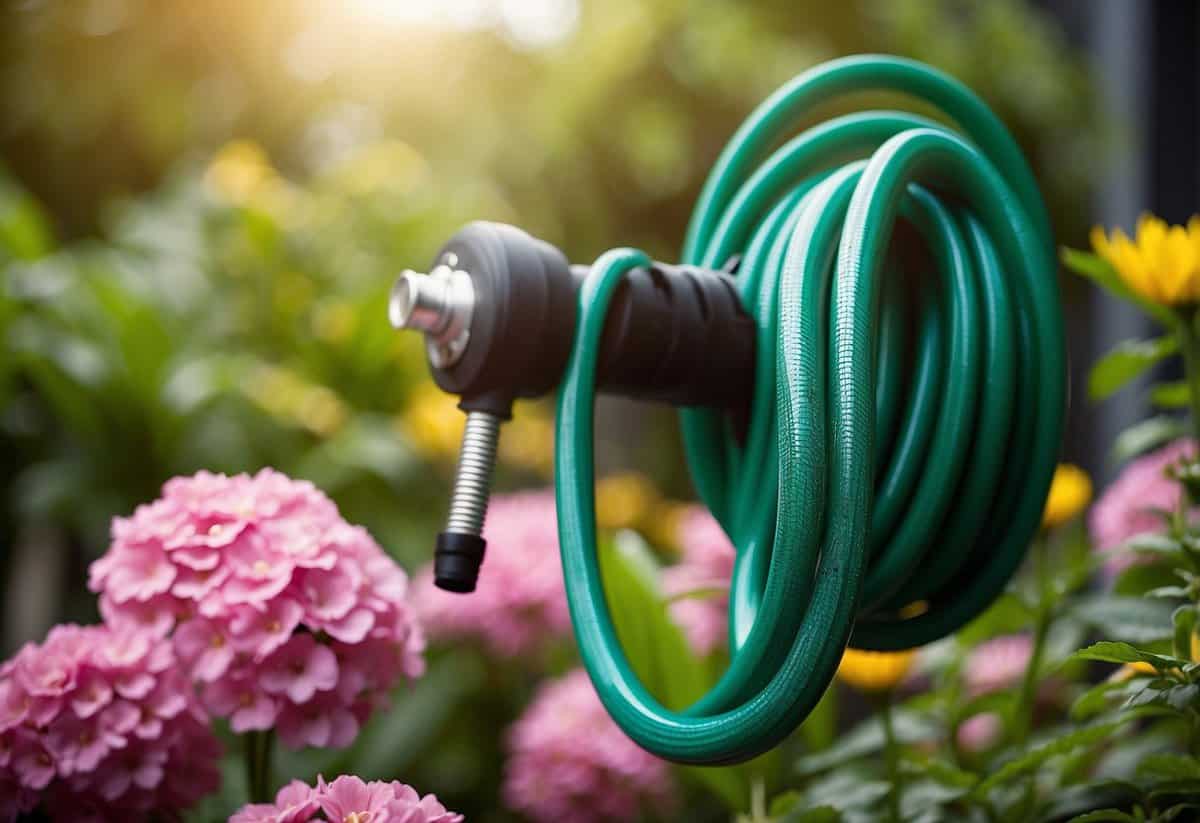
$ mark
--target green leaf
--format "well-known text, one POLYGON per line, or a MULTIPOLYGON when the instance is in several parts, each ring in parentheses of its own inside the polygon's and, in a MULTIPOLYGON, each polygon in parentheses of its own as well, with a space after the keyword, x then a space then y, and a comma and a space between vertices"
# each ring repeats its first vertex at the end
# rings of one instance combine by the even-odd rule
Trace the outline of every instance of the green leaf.
POLYGON ((769 804, 768 809, 769 816, 773 818, 778 817, 798 809, 803 799, 802 793, 793 789, 781 793, 772 798, 769 804))
MULTIPOLYGON (((610 540, 602 540, 598 546, 599 561, 609 607, 617 634, 631 666, 649 691, 671 709, 682 710, 703 696, 710 683, 705 663, 693 653, 681 631, 671 619, 659 586, 659 565, 647 544, 634 532, 620 531, 610 540)), ((679 768, 682 774, 708 788, 733 809, 744 808, 750 792, 747 767, 710 767, 688 766, 679 768)))
MULTIPOLYGON (((795 768, 798 775, 805 776, 825 771, 882 750, 885 744, 885 737, 879 716, 871 716, 847 733, 826 750, 801 757, 796 762, 795 768)), ((906 744, 935 739, 942 733, 939 725, 927 716, 908 709, 896 708, 893 712, 893 725, 898 742, 906 744)))
POLYGON ((1182 544, 1177 540, 1165 534, 1152 532, 1147 532, 1131 538, 1113 550, 1114 553, 1129 552, 1152 555, 1160 555, 1168 557, 1176 557, 1182 550, 1182 544))
POLYGON ((1101 641, 1081 650, 1072 655, 1072 659, 1089 660, 1116 663, 1126 663, 1145 662, 1162 671, 1181 667, 1188 662, 1171 656, 1166 656, 1143 651, 1128 643, 1107 641, 1101 641))
POLYGON ((1110 778, 1102 778, 1059 788, 1049 798, 1038 819, 1044 821, 1060 821, 1076 815, 1089 813, 1104 807, 1127 808, 1141 796, 1140 790, 1134 785, 1124 781, 1110 778))
POLYGON ((703 696, 708 686, 707 670, 703 662, 692 653, 683 634, 670 617, 659 588, 657 561, 644 541, 633 532, 621 531, 610 541, 602 541, 599 550, 600 566, 613 623, 630 663, 651 693, 671 709, 682 710, 703 696))
POLYGON ((367 779, 391 779, 403 772, 435 742, 439 733, 459 705, 484 684, 487 672, 476 656, 460 651, 434 660, 423 677, 394 691, 392 709, 373 718, 348 750, 341 752, 325 749, 308 749, 296 752, 279 749, 280 771, 289 774, 335 774, 351 772, 367 779))
POLYGON ((947 761, 935 758, 928 758, 917 761, 912 764, 919 774, 929 778, 940 784, 957 789, 969 789, 975 786, 980 780, 979 775, 965 770, 947 761))
POLYGON ((1082 728, 1058 737, 1046 744, 1035 748, 1008 762, 977 786, 974 795, 984 797, 992 790, 1017 778, 1035 771, 1052 758, 1071 753, 1083 748, 1092 746, 1102 741, 1122 725, 1121 721, 1113 721, 1082 728))
POLYGON ((890 789, 890 784, 884 780, 873 779, 858 770, 851 769, 836 771, 813 782, 809 787, 806 800, 811 804, 810 808, 825 806, 834 808, 843 813, 870 810, 884 798, 890 789))
POLYGON ((1115 698, 1124 698, 1144 687, 1139 677, 1124 681, 1107 680, 1089 688, 1074 701, 1070 709, 1070 718, 1077 722, 1085 721, 1107 710, 1116 702, 1115 698))
POLYGON ((1181 780, 1200 779, 1200 762, 1194 756, 1172 753, 1157 753, 1146 756, 1138 766, 1137 773, 1141 776, 1158 779, 1181 780))
POLYGON ((1150 390, 1150 398, 1153 405, 1160 408, 1184 408, 1190 404, 1190 390, 1186 381, 1175 381, 1156 385, 1150 390))
POLYGON ((1182 605, 1173 613, 1172 620, 1174 629, 1173 636, 1173 644, 1174 652, 1178 657, 1191 660, 1193 641, 1197 623, 1197 613, 1195 605, 1182 605))
POLYGON ((1109 459, 1115 464, 1119 465, 1158 446, 1184 435, 1189 431, 1184 420, 1172 416, 1156 416, 1140 422, 1126 429, 1115 439, 1109 459))
POLYGON ((33 260, 51 252, 54 243, 49 221, 38 202, 13 183, 7 174, 0 174, 0 262, 6 257, 22 260, 33 260))
POLYGON ((1103 636, 1135 643, 1146 643, 1171 637, 1172 603, 1145 598, 1103 594, 1080 598, 1067 610, 1069 614, 1101 632, 1103 636))
POLYGON ((1100 359, 1091 370, 1088 383, 1089 395, 1092 400, 1101 400, 1108 397, 1166 357, 1178 351, 1178 339, 1173 335, 1166 335, 1153 340, 1131 340, 1120 343, 1100 359))
POLYGON ((1090 279, 1115 296, 1135 305, 1168 329, 1175 329, 1180 321, 1173 311, 1161 305, 1151 302, 1132 291, 1124 282, 1117 271, 1104 259, 1094 254, 1063 247, 1061 251, 1061 259, 1065 266, 1079 274, 1090 279))
POLYGON ((834 806, 823 805, 807 809, 791 811, 781 818, 780 823, 840 823, 843 819, 842 815, 834 806))
POLYGON ((1137 819, 1131 815, 1117 809, 1103 809, 1089 812, 1074 817, 1070 819, 1069 823, 1107 823, 1111 821, 1115 823, 1123 823, 1126 821, 1133 821, 1136 823, 1137 819))
POLYGON ((1132 596, 1144 596, 1159 588, 1171 586, 1179 582, 1173 570, 1164 563, 1142 562, 1132 565, 1118 575, 1112 586, 1112 592, 1117 595, 1132 596))

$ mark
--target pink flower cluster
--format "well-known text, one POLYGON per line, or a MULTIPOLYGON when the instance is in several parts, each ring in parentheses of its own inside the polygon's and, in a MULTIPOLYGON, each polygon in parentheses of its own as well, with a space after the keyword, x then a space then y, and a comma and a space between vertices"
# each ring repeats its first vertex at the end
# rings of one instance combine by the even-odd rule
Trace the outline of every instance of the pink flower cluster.
POLYGON ((1115 552, 1123 543, 1140 534, 1166 530, 1161 512, 1172 512, 1179 504, 1183 490, 1181 484, 1167 475, 1168 468, 1173 464, 1196 455, 1196 443, 1189 439, 1181 439, 1130 462, 1107 488, 1093 507, 1088 518, 1088 526, 1097 550, 1113 553, 1105 565, 1106 576, 1113 577, 1137 561, 1137 555, 1115 552))
POLYGON ((0 820, 10 820, 45 799, 52 819, 140 820, 149 812, 182 810, 219 785, 219 745, 186 677, 178 670, 171 644, 145 631, 67 624, 53 628, 42 645, 27 644, 11 659, 0 665, 0 820))
POLYGON ((398 781, 388 782, 377 781, 365 782, 356 776, 342 776, 327 784, 321 777, 315 789, 296 779, 279 791, 273 804, 254 804, 244 807, 230 818, 229 823, 304 823, 311 820, 350 821, 368 823, 461 823, 463 815, 450 812, 431 794, 423 797, 411 787, 398 781))
POLYGON ((485 530, 487 548, 476 591, 468 596, 445 592, 434 586, 432 568, 425 568, 414 579, 413 604, 435 640, 465 639, 477 641, 493 656, 508 658, 536 654, 550 642, 565 636, 570 630, 570 619, 563 585, 554 496, 549 490, 498 496, 490 503, 485 530))
POLYGON ((173 637, 176 652, 189 677, 202 684, 202 700, 212 713, 229 718, 234 732, 275 728, 287 746, 346 747, 400 676, 415 677, 423 673, 423 635, 404 601, 408 581, 404 572, 385 554, 364 529, 346 524, 331 501, 312 485, 266 469, 255 475, 224 476, 205 472, 168 481, 161 498, 113 522, 111 549, 91 566, 90 587, 100 594, 100 611, 111 625, 138 625, 173 637))
POLYGON ((735 557, 734 547, 715 518, 703 506, 693 506, 683 516, 679 525, 679 540, 682 550, 682 557, 679 563, 664 570, 663 581, 665 592, 676 599, 671 605, 671 616, 684 630, 693 648, 701 654, 707 654, 725 645, 727 638, 728 612, 728 594, 735 557))
POLYGON ((963 672, 964 684, 969 695, 973 697, 1005 689, 1017 684, 1023 677, 1029 665, 1032 654, 1032 639, 1028 633, 998 636, 978 645, 968 655, 963 672))
POLYGON ((556 823, 567 820, 577 823, 636 819, 646 809, 665 816, 674 804, 674 790, 668 764, 640 748, 626 736, 607 714, 584 670, 578 668, 560 679, 542 685, 528 709, 508 732, 507 744, 509 755, 502 792, 507 806, 540 823, 556 823))

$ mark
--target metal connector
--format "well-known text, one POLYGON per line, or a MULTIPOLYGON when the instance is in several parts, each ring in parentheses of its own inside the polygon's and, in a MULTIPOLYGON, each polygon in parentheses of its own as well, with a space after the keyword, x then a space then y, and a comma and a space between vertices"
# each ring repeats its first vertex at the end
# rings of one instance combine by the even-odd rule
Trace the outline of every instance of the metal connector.
POLYGON ((408 269, 402 272, 392 288, 389 299, 388 310, 389 319, 394 328, 419 330, 425 334, 427 351, 432 364, 439 368, 451 366, 460 359, 470 339, 470 326, 475 304, 475 292, 471 277, 467 272, 456 269, 457 257, 448 253, 427 276, 408 269))

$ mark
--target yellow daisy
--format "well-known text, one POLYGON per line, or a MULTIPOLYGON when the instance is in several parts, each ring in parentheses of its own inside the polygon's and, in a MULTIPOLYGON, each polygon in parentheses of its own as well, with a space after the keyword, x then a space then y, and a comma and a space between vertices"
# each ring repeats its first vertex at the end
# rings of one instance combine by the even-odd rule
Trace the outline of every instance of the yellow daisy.
POLYGON ((1089 238, 1097 254, 1113 266, 1127 286, 1137 294, 1152 302, 1165 305, 1178 305, 1200 301, 1200 217, 1193 216, 1185 226, 1168 226, 1162 219, 1144 213, 1138 220, 1134 239, 1130 239, 1119 227, 1108 236, 1100 227, 1094 227, 1089 238))

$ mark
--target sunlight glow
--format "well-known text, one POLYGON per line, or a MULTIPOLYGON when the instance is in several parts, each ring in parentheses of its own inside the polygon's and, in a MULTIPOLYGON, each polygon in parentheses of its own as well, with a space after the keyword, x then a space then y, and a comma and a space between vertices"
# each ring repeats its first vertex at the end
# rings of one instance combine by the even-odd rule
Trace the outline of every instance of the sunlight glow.
POLYGON ((365 22, 393 25, 424 25, 466 30, 497 29, 519 47, 540 48, 552 46, 566 39, 575 28, 579 13, 578 0, 429 0, 348 0, 347 9, 365 22))

